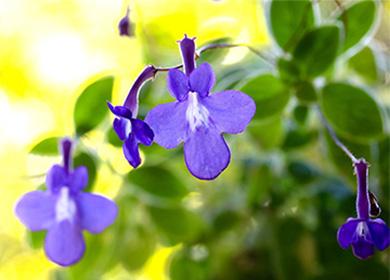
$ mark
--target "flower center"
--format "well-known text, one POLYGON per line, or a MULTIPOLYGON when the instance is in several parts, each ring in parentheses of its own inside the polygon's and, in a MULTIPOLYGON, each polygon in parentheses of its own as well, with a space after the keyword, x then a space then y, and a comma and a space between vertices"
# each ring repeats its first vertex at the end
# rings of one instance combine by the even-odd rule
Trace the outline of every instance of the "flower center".
POLYGON ((357 230, 356 231, 359 237, 364 239, 368 239, 366 238, 369 233, 368 227, 366 223, 367 222, 360 222, 357 227, 357 230))
POLYGON ((186 118, 189 124, 191 130, 193 131, 198 127, 202 125, 208 126, 209 111, 201 104, 200 104, 198 100, 198 96, 196 92, 189 92, 188 97, 188 103, 189 101, 188 107, 186 113, 186 118))
POLYGON ((56 204, 56 222, 60 222, 64 220, 73 220, 76 211, 76 207, 75 203, 69 195, 69 188, 67 187, 61 187, 59 197, 56 204))

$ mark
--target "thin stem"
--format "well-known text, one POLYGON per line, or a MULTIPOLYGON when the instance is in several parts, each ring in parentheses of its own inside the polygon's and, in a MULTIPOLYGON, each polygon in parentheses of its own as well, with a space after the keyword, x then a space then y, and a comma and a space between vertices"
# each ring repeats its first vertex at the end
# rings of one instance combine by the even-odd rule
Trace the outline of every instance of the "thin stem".
POLYGON ((324 116, 320 109, 318 108, 320 119, 323 125, 324 125, 332 139, 335 143, 351 160, 354 164, 358 162, 358 160, 353 154, 341 141, 337 136, 335 132, 328 122, 327 121, 324 116))

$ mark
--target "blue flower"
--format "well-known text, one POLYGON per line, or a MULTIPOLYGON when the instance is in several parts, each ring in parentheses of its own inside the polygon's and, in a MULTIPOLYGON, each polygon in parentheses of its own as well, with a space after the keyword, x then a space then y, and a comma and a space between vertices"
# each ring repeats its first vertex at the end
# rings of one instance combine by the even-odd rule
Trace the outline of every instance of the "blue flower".
POLYGON ((175 102, 159 105, 150 111, 144 120, 151 128, 155 135, 154 142, 168 149, 177 147, 180 143, 184 141, 184 154, 185 162, 190 172, 196 177, 200 179, 210 180, 216 178, 228 165, 230 161, 230 151, 223 137, 222 133, 236 134, 244 131, 254 115, 256 109, 255 104, 251 97, 239 91, 230 90, 209 94, 215 83, 215 75, 210 65, 206 62, 195 68, 195 47, 194 40, 186 37, 180 43, 185 73, 177 69, 171 69, 168 73, 167 82, 169 91, 176 100, 175 102))
POLYGON ((79 261, 83 256, 85 249, 85 244, 82 231, 86 230, 94 234, 100 233, 107 227, 113 223, 117 215, 117 208, 114 202, 102 196, 83 192, 88 182, 88 173, 85 165, 72 170, 70 162, 71 158, 71 140, 64 139, 62 144, 64 159, 64 166, 54 165, 47 174, 46 181, 47 191, 33 191, 26 194, 18 201, 15 210, 17 216, 26 227, 32 231, 48 230, 45 241, 45 252, 49 259, 58 264, 64 266, 69 266, 79 261))
POLYGON ((390 230, 389 228, 382 219, 371 219, 369 215, 370 213, 370 205, 368 187, 368 165, 363 158, 354 163, 355 167, 355 172, 357 176, 358 186, 357 197, 356 202, 357 218, 348 218, 345 224, 340 227, 337 234, 338 244, 344 249, 351 247, 355 256, 360 259, 365 259, 374 254, 375 248, 379 250, 384 250, 390 245, 390 230))
POLYGON ((139 166, 141 162, 138 145, 141 143, 148 146, 152 144, 154 136, 153 132, 147 124, 143 121, 133 117, 131 111, 127 107, 123 106, 114 106, 108 102, 108 106, 113 114, 116 116, 113 123, 113 127, 115 131, 118 136, 123 142, 123 150, 125 157, 132 167, 133 166, 135 168, 139 166))

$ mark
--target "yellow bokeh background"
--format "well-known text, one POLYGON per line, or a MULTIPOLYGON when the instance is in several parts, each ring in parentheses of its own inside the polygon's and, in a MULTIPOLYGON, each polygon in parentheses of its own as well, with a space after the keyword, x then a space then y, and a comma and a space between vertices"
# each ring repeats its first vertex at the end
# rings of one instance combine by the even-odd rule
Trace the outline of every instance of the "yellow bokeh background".
MULTIPOLYGON (((71 135, 73 131, 72 111, 75 101, 83 86, 100 75, 108 73, 115 75, 113 103, 121 103, 134 79, 145 64, 157 62, 148 60, 147 50, 167 58, 166 65, 177 63, 179 58, 176 41, 186 34, 197 37, 198 45, 222 37, 231 37, 237 42, 261 46, 269 43, 263 12, 258 0, 228 0, 222 1, 200 0, 142 0, 134 1, 104 0, 0 0, 0 188, 1 206, 0 217, 0 279, 47 279, 56 266, 46 259, 42 250, 32 250, 26 242, 25 229, 15 217, 13 210, 15 203, 22 194, 36 188, 45 178, 41 175, 60 158, 49 158, 27 155, 33 144, 46 137, 71 135), (116 25, 125 12, 129 4, 131 18, 136 27, 136 37, 119 37, 116 25)), ((130 279, 166 279, 165 266, 168 255, 175 249, 161 247, 147 263, 144 268, 130 279)), ((97 179, 96 191, 113 198, 120 187, 120 178, 115 178, 102 166, 97 179)), ((105 275, 104 279, 128 279, 129 275, 122 267, 116 267, 105 275)), ((119 155, 116 163, 124 172, 130 169, 119 155)), ((231 50, 230 57, 240 57, 244 51, 231 50)), ((98 149, 103 143, 95 143, 98 149)))

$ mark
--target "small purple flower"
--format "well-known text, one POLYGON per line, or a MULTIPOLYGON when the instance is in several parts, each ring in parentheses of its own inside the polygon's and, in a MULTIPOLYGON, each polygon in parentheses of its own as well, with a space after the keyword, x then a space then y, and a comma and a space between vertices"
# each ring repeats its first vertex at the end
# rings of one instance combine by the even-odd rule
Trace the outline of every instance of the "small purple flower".
POLYGON ((85 242, 82 234, 82 230, 86 230, 94 234, 102 232, 104 229, 113 223, 117 215, 117 208, 114 202, 102 196, 89 193, 81 192, 88 182, 88 173, 86 167, 82 166, 72 170, 71 165, 71 150, 72 142, 66 139, 61 142, 64 161, 64 166, 54 165, 47 174, 46 181, 47 191, 33 191, 26 194, 18 201, 15 210, 17 216, 26 227, 32 231, 48 230, 45 241, 45 252, 49 259, 62 266, 69 266, 79 261, 83 256, 85 249, 85 242))
POLYGON ((167 82, 169 91, 177 101, 157 106, 148 113, 145 119, 152 129, 155 135, 155 142, 168 149, 177 147, 180 143, 184 141, 184 155, 186 164, 190 172, 196 177, 200 179, 210 180, 216 178, 228 165, 230 161, 230 151, 222 135, 223 133, 236 134, 245 130, 256 110, 254 100, 240 91, 230 90, 209 94, 215 83, 215 75, 209 63, 204 63, 195 69, 195 48, 194 39, 185 38, 179 42, 184 66, 184 73, 176 69, 171 69, 168 73, 167 82))
POLYGON ((382 219, 370 219, 369 212, 370 214, 370 205, 368 189, 368 165, 363 158, 354 163, 357 177, 358 187, 356 203, 357 214, 358 218, 350 218, 338 229, 337 237, 339 245, 344 249, 346 249, 350 246, 352 246, 353 254, 360 259, 365 259, 374 254, 375 247, 379 250, 384 250, 389 246, 390 240, 390 230, 389 228, 382 219))
POLYGON ((123 106, 114 106, 108 102, 108 105, 111 111, 116 117, 113 123, 113 127, 115 131, 118 136, 123 142, 123 150, 125 157, 132 167, 133 166, 135 168, 139 166, 141 162, 138 145, 141 143, 148 146, 152 144, 154 135, 153 132, 147 124, 143 121, 133 117, 131 111, 127 107, 123 106))

